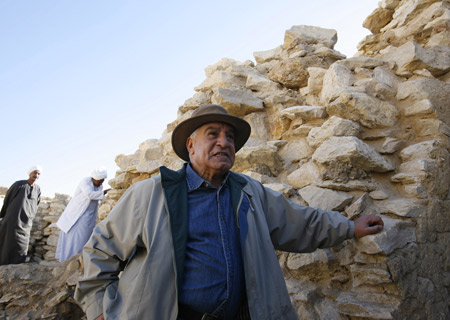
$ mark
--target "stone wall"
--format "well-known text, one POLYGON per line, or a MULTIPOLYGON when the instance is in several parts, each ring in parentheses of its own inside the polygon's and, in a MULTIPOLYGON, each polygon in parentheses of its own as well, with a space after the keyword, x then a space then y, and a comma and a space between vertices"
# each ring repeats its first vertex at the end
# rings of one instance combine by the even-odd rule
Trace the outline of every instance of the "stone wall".
MULTIPOLYGON (((357 56, 349 59, 333 49, 338 37, 334 30, 305 26, 294 26, 285 33, 284 41, 278 48, 254 53, 255 63, 251 61, 240 62, 225 58, 205 69, 206 79, 195 88, 196 94, 179 107, 177 119, 168 125, 161 138, 145 140, 134 154, 116 156, 116 162, 120 169, 109 183, 113 188, 99 210, 100 217, 104 218, 127 188, 134 183, 158 174, 161 164, 173 169, 181 168, 182 162, 173 153, 170 143, 171 133, 177 124, 188 117, 200 104, 215 103, 223 105, 232 114, 243 117, 252 127, 252 137, 237 154, 233 170, 245 173, 301 204, 337 211, 352 219, 369 213, 383 216, 385 227, 382 233, 357 240, 349 240, 337 247, 308 254, 278 253, 292 300, 300 319, 449 319, 450 258, 447 251, 450 246, 450 173, 449 168, 450 102, 450 6, 448 1, 383 0, 363 24, 374 33, 359 43, 357 56)), ((47 228, 47 245, 52 241, 51 232, 47 228)), ((0 311, 5 305, 3 292, 0 301, 0 311)), ((44 260, 46 246, 42 244, 44 260)))

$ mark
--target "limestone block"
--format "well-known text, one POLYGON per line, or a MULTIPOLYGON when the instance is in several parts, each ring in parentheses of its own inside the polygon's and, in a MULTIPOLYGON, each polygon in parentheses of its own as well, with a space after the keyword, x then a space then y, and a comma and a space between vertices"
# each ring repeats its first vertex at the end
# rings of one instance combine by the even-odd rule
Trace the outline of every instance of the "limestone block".
POLYGON ((356 240, 356 243, 359 250, 368 254, 380 254, 380 253, 388 255, 397 249, 402 248, 411 242, 416 242, 416 231, 413 223, 412 222, 389 218, 387 217, 383 217, 384 227, 383 231, 373 235, 369 235, 356 240))
POLYGON ((393 14, 395 10, 391 10, 383 8, 377 8, 365 19, 363 23, 363 27, 369 30, 373 33, 375 34, 380 32, 381 28, 382 28, 388 24, 392 19, 393 14))
POLYGON ((291 120, 298 118, 300 118, 307 121, 315 119, 323 119, 327 117, 326 108, 321 106, 294 106, 282 110, 279 114, 281 117, 285 117, 291 120))
POLYGON ((377 212, 376 208, 374 208, 373 203, 373 202, 367 193, 365 193, 355 201, 349 206, 345 208, 345 215, 350 219, 354 219, 362 215, 372 214, 376 214, 377 212))
POLYGON ((398 216, 404 217, 415 218, 419 217, 425 213, 426 207, 418 204, 413 201, 407 199, 403 199, 399 198, 401 199, 397 199, 377 201, 376 205, 380 213, 394 214, 398 216))
POLYGON ((227 69, 232 66, 240 64, 240 62, 230 58, 222 58, 216 63, 212 65, 210 65, 205 68, 205 74, 207 77, 211 77, 216 71, 223 71, 227 69))
POLYGON ((265 140, 269 140, 271 139, 270 132, 268 128, 267 117, 265 113, 255 112, 247 115, 242 118, 247 121, 250 124, 251 128, 251 137, 253 138, 265 140))
POLYGON ((136 170, 140 173, 146 173, 150 174, 154 173, 158 171, 160 166, 163 165, 160 161, 156 160, 150 160, 142 163, 140 163, 136 166, 136 170))
POLYGON ((283 47, 288 48, 295 39, 299 38, 311 44, 320 43, 332 49, 337 41, 337 34, 336 30, 332 29, 327 29, 313 26, 299 25, 297 26, 293 26, 285 32, 284 42, 283 47))
POLYGON ((287 267, 292 270, 301 270, 302 268, 310 266, 318 263, 327 264, 328 262, 328 257, 325 250, 319 249, 311 253, 294 253, 289 255, 287 262, 287 267))
POLYGON ((337 65, 342 65, 346 66, 349 70, 354 71, 357 69, 365 68, 366 69, 374 69, 378 67, 385 66, 388 64, 384 61, 378 58, 363 56, 358 56, 342 60, 336 62, 337 65))
POLYGON ((246 84, 246 88, 253 91, 262 92, 278 90, 279 84, 261 75, 255 74, 251 74, 253 75, 248 75, 246 84))
POLYGON ((126 170, 126 169, 139 163, 140 153, 141 152, 136 152, 136 153, 132 155, 128 155, 120 154, 115 157, 115 162, 120 169, 126 170))
POLYGON ((382 190, 375 190, 369 193, 369 197, 374 200, 385 200, 389 198, 388 194, 382 190))
POLYGON ((374 70, 373 76, 374 80, 382 84, 384 84, 390 88, 396 89, 399 82, 398 78, 397 77, 391 70, 384 66, 377 66, 374 70))
POLYGON ((410 104, 421 101, 425 99, 430 101, 434 108, 433 110, 436 114, 438 118, 447 123, 450 124, 450 111, 448 107, 448 101, 450 101, 450 84, 436 79, 420 79, 416 80, 411 80, 399 84, 398 87, 397 100, 403 100, 407 99, 410 104))
POLYGON ((284 196, 289 197, 295 194, 295 190, 289 185, 288 184, 276 183, 265 183, 264 186, 268 188, 283 194, 284 196))
POLYGON ((378 151, 382 154, 392 154, 396 152, 401 149, 405 145, 405 141, 390 137, 387 137, 378 151))
POLYGON ((417 143, 409 146, 403 149, 399 154, 400 159, 404 162, 416 159, 436 158, 439 154, 442 147, 442 143, 438 140, 429 140, 423 142, 417 143))
POLYGON ((309 161, 287 176, 287 182, 295 188, 299 189, 311 184, 315 181, 320 178, 320 171, 316 164, 312 161, 309 161))
POLYGON ((307 85, 309 76, 307 68, 312 66, 323 67, 325 63, 317 56, 308 56, 301 58, 285 59, 277 62, 268 73, 267 76, 273 81, 280 83, 284 86, 290 89, 298 89, 307 85))
POLYGON ((334 115, 357 122, 368 128, 377 128, 390 127, 394 126, 400 117, 400 113, 397 107, 387 102, 372 97, 365 93, 353 92, 343 92, 336 100, 327 106, 327 111, 329 115, 334 115))
POLYGON ((330 181, 326 181, 316 181, 315 184, 318 187, 348 192, 353 191, 360 191, 369 192, 377 189, 378 185, 369 181, 354 180, 350 180, 346 182, 340 182, 330 181))
POLYGON ((418 136, 423 137, 430 137, 428 136, 434 137, 441 134, 445 135, 446 137, 450 137, 450 128, 447 124, 442 121, 435 119, 421 119, 417 121, 418 136))
POLYGON ((316 128, 312 128, 308 134, 307 141, 311 147, 316 148, 326 140, 333 136, 356 136, 359 134, 360 126, 356 123, 350 120, 345 119, 335 116, 333 116, 323 123, 321 127, 316 128))
POLYGON ((280 149, 278 153, 283 159, 286 163, 293 162, 297 162, 300 160, 308 158, 312 155, 314 151, 308 144, 304 138, 294 140, 290 141, 280 149))
POLYGON ((419 115, 424 115, 433 113, 435 111, 435 107, 431 101, 427 99, 422 99, 424 100, 417 101, 408 106, 405 110, 405 114, 406 116, 419 115))
POLYGON ((357 318, 378 319, 394 319, 393 313, 400 304, 398 298, 389 296, 388 294, 363 291, 346 291, 341 293, 340 293, 336 301, 340 312, 342 314, 357 318))
POLYGON ((307 202, 309 206, 329 211, 334 210, 342 210, 352 202, 353 196, 349 194, 342 192, 330 190, 312 186, 306 186, 298 191, 299 195, 307 202))
POLYGON ((49 236, 47 240, 47 244, 51 246, 55 246, 56 247, 58 242, 58 238, 57 236, 52 234, 52 235, 49 236))
POLYGON ((328 59, 332 61, 341 60, 346 58, 346 56, 340 53, 340 52, 330 48, 320 43, 313 45, 314 51, 313 53, 318 56, 320 56, 328 59))
POLYGON ((214 89, 214 93, 211 99, 212 103, 221 105, 227 109, 229 113, 238 116, 242 116, 250 113, 264 110, 264 105, 262 100, 254 96, 250 91, 243 89, 236 89, 218 88, 214 89))
POLYGON ((184 113, 190 110, 195 110, 198 106, 202 105, 207 104, 210 102, 211 92, 204 92, 200 91, 195 93, 192 98, 187 99, 181 107, 180 105, 178 112, 180 117, 180 112, 184 113))
POLYGON ((365 266, 354 264, 350 266, 350 270, 352 275, 352 283, 353 287, 366 286, 392 283, 391 275, 387 269, 385 268, 374 266, 365 266))
POLYGON ((381 3, 381 7, 385 9, 392 10, 396 9, 400 2, 400 0, 382 0, 381 3))
POLYGON ((237 88, 245 86, 246 79, 241 77, 235 76, 228 72, 218 70, 218 71, 214 72, 211 76, 206 79, 198 86, 193 89, 196 91, 208 91, 212 90, 216 88, 237 88))
POLYGON ((257 63, 260 64, 271 61, 272 60, 280 60, 283 48, 281 45, 271 50, 260 51, 254 52, 253 55, 257 63))
POLYGON ((350 164, 350 165, 367 171, 384 172, 393 170, 394 167, 371 147, 356 137, 332 137, 327 140, 318 148, 317 148, 312 157, 317 162, 325 165, 337 161, 338 161, 350 164))
POLYGON ((427 69, 436 77, 440 76, 446 73, 450 70, 450 48, 444 48, 444 47, 425 49, 416 42, 410 41, 397 48, 391 46, 383 50, 382 57, 388 61, 394 62, 397 66, 396 74, 400 76, 411 76, 416 69, 427 69))
POLYGON ((245 146, 240 150, 236 154, 236 158, 233 170, 240 172, 248 170, 252 170, 259 173, 271 176, 273 175, 277 176, 283 167, 282 160, 277 153, 275 148, 267 146, 262 145, 262 146, 253 147, 249 147, 245 146))
POLYGON ((333 101, 337 98, 344 92, 348 92, 354 83, 354 76, 350 68, 345 65, 337 62, 332 64, 329 68, 325 73, 323 79, 323 84, 321 94, 321 100, 325 103, 329 103, 333 101))
POLYGON ((114 179, 109 180, 109 183, 112 188, 117 189, 124 189, 128 188, 131 184, 132 180, 134 176, 131 174, 127 172, 126 172, 116 175, 114 179))
POLYGON ((308 87, 308 93, 314 95, 319 95, 322 89, 323 79, 326 72, 326 69, 317 67, 308 67, 307 70, 309 75, 307 89, 308 87))

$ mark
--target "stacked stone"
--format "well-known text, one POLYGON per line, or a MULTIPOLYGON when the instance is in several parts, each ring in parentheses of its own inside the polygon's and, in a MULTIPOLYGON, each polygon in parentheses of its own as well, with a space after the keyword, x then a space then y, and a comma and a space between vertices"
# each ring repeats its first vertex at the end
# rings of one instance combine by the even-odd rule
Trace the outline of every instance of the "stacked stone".
POLYGON ((104 217, 123 192, 135 182, 156 175, 161 164, 177 170, 183 164, 173 153, 170 143, 171 132, 178 123, 189 117, 199 105, 210 103, 221 104, 232 114, 242 117, 252 125, 252 135, 248 142, 236 155, 235 170, 249 175, 299 203, 336 211, 352 219, 368 214, 380 214, 385 222, 384 232, 357 240, 350 240, 338 248, 319 250, 310 254, 279 253, 293 303, 301 319, 363 319, 449 318, 450 260, 447 255, 450 244, 449 158, 450 114, 448 106, 450 99, 450 13, 447 1, 404 1, 384 0, 363 25, 374 33, 360 43, 358 56, 348 59, 333 49, 338 36, 334 30, 305 26, 295 26, 286 31, 284 44, 272 50, 254 53, 256 64, 250 61, 240 62, 225 58, 206 68, 206 80, 194 89, 198 92, 179 108, 178 119, 169 125, 159 140, 146 140, 133 155, 117 155, 116 162, 121 169, 110 183, 115 189, 114 197, 102 205, 101 210, 104 217))

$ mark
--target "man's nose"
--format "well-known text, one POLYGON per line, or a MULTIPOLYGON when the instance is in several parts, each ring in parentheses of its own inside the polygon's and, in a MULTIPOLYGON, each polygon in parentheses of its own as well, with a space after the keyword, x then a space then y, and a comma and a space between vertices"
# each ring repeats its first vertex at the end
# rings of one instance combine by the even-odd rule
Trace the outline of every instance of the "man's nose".
POLYGON ((221 132, 218 137, 217 140, 217 144, 223 146, 228 146, 231 142, 228 138, 226 133, 225 132, 221 132))

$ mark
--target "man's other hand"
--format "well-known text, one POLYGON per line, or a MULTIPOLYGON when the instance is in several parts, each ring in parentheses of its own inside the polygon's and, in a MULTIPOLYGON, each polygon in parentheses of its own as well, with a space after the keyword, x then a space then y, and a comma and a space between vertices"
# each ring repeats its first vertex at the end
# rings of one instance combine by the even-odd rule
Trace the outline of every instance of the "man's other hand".
POLYGON ((355 238, 360 238, 370 234, 374 234, 379 232, 383 229, 384 223, 380 216, 368 215, 367 216, 363 216, 359 218, 355 221, 355 229, 354 234, 355 238))

